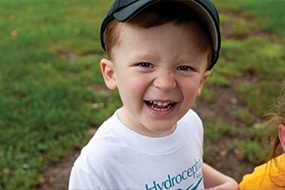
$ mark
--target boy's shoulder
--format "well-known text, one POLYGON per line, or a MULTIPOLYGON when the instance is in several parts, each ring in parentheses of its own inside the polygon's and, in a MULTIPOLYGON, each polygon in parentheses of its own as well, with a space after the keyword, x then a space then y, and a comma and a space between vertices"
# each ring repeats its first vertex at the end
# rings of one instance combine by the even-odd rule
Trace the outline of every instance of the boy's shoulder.
POLYGON ((202 126, 202 121, 198 114, 193 110, 192 109, 188 109, 190 110, 177 122, 180 123, 185 123, 191 126, 195 125, 196 126, 202 126))
POLYGON ((120 152, 123 147, 121 142, 117 134, 117 126, 118 124, 116 123, 115 114, 114 115, 107 119, 98 129, 94 135, 90 140, 87 145, 85 145, 81 151, 80 155, 77 160, 86 160, 88 163, 88 160, 92 160, 92 163, 97 163, 101 164, 111 157, 115 154, 120 152))
POLYGON ((186 118, 187 120, 187 118, 190 119, 190 118, 193 119, 197 120, 201 120, 199 116, 193 109, 189 109, 187 113, 185 114, 186 118))

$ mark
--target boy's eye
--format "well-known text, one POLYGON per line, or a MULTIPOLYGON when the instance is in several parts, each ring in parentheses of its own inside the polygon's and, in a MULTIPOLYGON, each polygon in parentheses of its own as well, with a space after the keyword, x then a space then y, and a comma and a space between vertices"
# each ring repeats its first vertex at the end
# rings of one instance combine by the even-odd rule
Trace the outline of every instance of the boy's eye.
POLYGON ((187 65, 180 65, 182 66, 178 66, 177 69, 179 71, 189 71, 193 70, 193 68, 187 65))
POLYGON ((146 62, 142 62, 138 64, 138 66, 146 68, 151 68, 154 66, 150 63, 146 62))

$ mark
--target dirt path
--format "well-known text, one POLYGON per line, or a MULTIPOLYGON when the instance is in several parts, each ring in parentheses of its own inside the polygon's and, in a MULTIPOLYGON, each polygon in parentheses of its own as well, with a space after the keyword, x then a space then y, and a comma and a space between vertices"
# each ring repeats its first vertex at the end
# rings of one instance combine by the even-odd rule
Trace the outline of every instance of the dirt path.
POLYGON ((64 158, 57 163, 53 165, 50 165, 46 166, 42 175, 39 180, 39 184, 37 188, 39 190, 64 190, 68 188, 68 182, 69 176, 71 169, 73 163, 78 156, 80 151, 78 150, 74 150, 71 155, 68 156, 64 158))
MULTIPOLYGON (((239 181, 241 180, 244 174, 252 171, 253 166, 244 160, 237 148, 236 148, 240 142, 240 139, 236 139, 228 136, 223 136, 216 142, 211 142, 205 138, 204 141, 204 151, 208 154, 204 156, 204 161, 209 164, 223 173, 228 175, 239 181)), ((238 94, 229 86, 225 87, 216 88, 216 94, 213 103, 208 103, 201 101, 197 100, 197 106, 193 108, 198 113, 202 120, 207 122, 216 121, 217 118, 221 118, 225 122, 232 124, 233 128, 234 127, 242 125, 234 118, 230 114, 239 106, 240 102, 238 98, 238 94)))
MULTIPOLYGON (((205 147, 208 151, 207 159, 205 161, 224 173, 233 177, 237 180, 240 181, 243 175, 251 171, 253 167, 239 156, 239 152, 235 148, 238 144, 240 140, 224 136, 222 141, 219 141, 214 144, 205 140, 205 147)), ((211 103, 207 103, 199 100, 197 102, 198 106, 194 108, 204 121, 215 121, 216 118, 221 118, 228 123, 232 123, 234 127, 241 125, 235 119, 230 117, 229 113, 233 111, 239 104, 238 94, 237 94, 230 85, 225 87, 219 87, 215 90, 216 94, 215 101, 211 103)), ((47 165, 43 171, 42 176, 39 180, 38 190, 60 190, 67 189, 69 176, 72 165, 79 153, 79 150, 74 150, 70 155, 64 158, 54 165, 47 165)), ((252 22, 251 18, 245 18, 242 14, 236 13, 225 13, 230 17, 236 20, 238 18, 242 20, 242 22, 252 22)), ((222 25, 223 31, 223 39, 228 38, 233 38, 230 33, 231 24, 226 24, 222 25)), ((255 29, 251 32, 255 35, 259 35, 263 37, 269 37, 268 35, 255 29)), ((242 81, 247 79, 238 79, 242 81)))

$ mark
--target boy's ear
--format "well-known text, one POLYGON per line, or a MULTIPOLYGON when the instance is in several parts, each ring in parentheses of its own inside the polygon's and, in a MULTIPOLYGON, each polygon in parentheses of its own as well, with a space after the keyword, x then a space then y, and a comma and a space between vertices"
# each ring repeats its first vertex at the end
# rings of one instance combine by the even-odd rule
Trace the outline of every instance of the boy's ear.
POLYGON ((209 77, 211 73, 208 69, 207 71, 205 71, 199 85, 199 87, 197 91, 197 94, 195 95, 199 96, 201 94, 203 87, 205 83, 209 77))
POLYGON ((108 88, 112 90, 114 90, 116 87, 116 77, 114 69, 114 65, 111 60, 106 59, 102 59, 100 62, 101 71, 104 78, 105 83, 108 88))
POLYGON ((279 127, 279 137, 280 143, 285 153, 285 124, 280 124, 279 127))

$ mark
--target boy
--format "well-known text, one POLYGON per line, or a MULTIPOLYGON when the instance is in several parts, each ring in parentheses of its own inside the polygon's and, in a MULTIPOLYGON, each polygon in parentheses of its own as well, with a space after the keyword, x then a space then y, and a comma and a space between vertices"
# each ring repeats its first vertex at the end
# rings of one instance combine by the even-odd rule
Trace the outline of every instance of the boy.
POLYGON ((101 70, 107 87, 112 90, 118 88, 123 105, 112 117, 105 121, 91 140, 83 149, 80 156, 74 164, 71 174, 69 189, 92 189, 113 190, 138 189, 142 190, 183 189, 237 189, 237 184, 233 179, 222 174, 202 162, 203 129, 201 120, 191 108, 196 98, 201 92, 203 86, 210 74, 210 70, 217 61, 220 47, 220 35, 218 14, 213 4, 207 0, 117 0, 111 8, 101 27, 101 43, 109 58, 101 60, 101 70))

